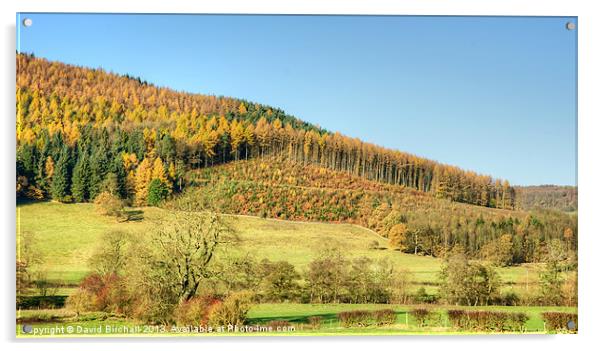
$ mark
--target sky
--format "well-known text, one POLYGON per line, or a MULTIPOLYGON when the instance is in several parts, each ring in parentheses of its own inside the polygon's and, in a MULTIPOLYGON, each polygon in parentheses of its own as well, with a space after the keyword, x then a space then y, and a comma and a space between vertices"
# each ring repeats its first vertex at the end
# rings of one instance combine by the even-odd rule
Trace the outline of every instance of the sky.
POLYGON ((29 14, 17 14, 17 50, 52 60, 137 76, 154 84, 188 92, 236 97, 277 107, 301 119, 362 140, 507 180, 516 185, 558 184, 576 186, 576 60, 577 30, 566 30, 567 21, 578 23, 574 17, 465 17, 399 16, 283 16, 193 15, 29 14), (21 22, 27 17, 33 24, 26 28, 21 22))

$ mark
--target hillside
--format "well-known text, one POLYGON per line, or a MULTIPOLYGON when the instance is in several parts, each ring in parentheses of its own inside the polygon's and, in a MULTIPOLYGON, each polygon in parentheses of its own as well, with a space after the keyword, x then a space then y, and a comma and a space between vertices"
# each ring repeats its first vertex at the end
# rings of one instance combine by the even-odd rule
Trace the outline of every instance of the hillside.
POLYGON ((399 151, 387 149, 313 126, 274 108, 237 99, 184 93, 158 87, 128 76, 121 76, 101 70, 74 66, 20 54, 17 58, 17 197, 79 203, 91 202, 104 192, 136 206, 161 205, 174 208, 215 208, 220 212, 293 220, 355 223, 369 228, 390 239, 391 245, 405 252, 440 257, 453 247, 463 247, 470 257, 490 259, 503 265, 542 261, 547 254, 549 241, 556 239, 565 242, 567 250, 576 250, 576 218, 549 211, 530 213, 515 210, 515 189, 507 182, 399 151))
POLYGON ((406 152, 388 149, 306 123, 275 108, 238 99, 186 93, 154 86, 139 79, 110 73, 103 70, 79 67, 20 54, 17 58, 17 196, 27 198, 83 202, 93 199, 103 190, 105 180, 109 177, 120 197, 132 199, 139 205, 146 204, 149 184, 153 178, 159 178, 169 191, 180 191, 183 183, 181 178, 185 171, 238 160, 275 155, 303 164, 313 164, 383 183, 401 185, 455 201, 489 207, 510 209, 514 207, 514 190, 508 182, 416 156, 406 152))
POLYGON ((515 187, 517 199, 517 206, 523 210, 544 209, 557 209, 555 210, 570 212, 577 211, 578 205, 578 194, 577 187, 566 186, 542 185, 540 186, 521 186, 515 187))
POLYGON ((222 213, 243 214, 280 219, 360 224, 374 230, 384 237, 397 237, 398 245, 405 252, 422 254, 439 257, 454 246, 462 246, 471 257, 494 259, 499 252, 506 250, 508 257, 507 263, 537 262, 545 255, 545 240, 570 240, 570 246, 577 244, 573 238, 565 238, 564 233, 568 227, 576 234, 576 217, 554 212, 530 212, 496 209, 454 202, 408 188, 366 180, 362 178, 312 165, 303 165, 276 158, 245 160, 192 172, 189 176, 190 182, 195 185, 164 205, 168 208, 181 209, 213 208, 222 213), (505 235, 510 237, 510 244, 502 251, 499 246, 505 235))
MULTIPOLYGON (((385 239, 364 228, 347 224, 307 223, 274 220, 241 216, 226 217, 227 222, 238 234, 238 242, 228 251, 228 255, 242 256, 251 255, 258 260, 266 258, 275 261, 284 260, 290 262, 300 271, 307 269, 308 264, 327 246, 339 249, 350 259, 362 256, 375 260, 387 259, 398 269, 402 268, 412 273, 413 290, 423 286, 430 292, 436 291, 441 260, 434 258, 400 253, 389 248, 385 239), (378 248, 374 248, 375 241, 378 248)), ((18 236, 29 235, 32 240, 33 249, 42 263, 34 268, 36 272, 42 270, 52 282, 58 282, 72 287, 79 283, 93 268, 88 263, 91 255, 101 243, 103 234, 112 231, 127 232, 142 240, 148 231, 153 229, 157 222, 165 218, 169 211, 152 207, 131 209, 142 212, 140 220, 121 223, 109 217, 99 215, 91 204, 64 204, 48 202, 19 204, 17 208, 18 236), (77 221, 64 221, 64 218, 77 218, 77 221)), ((507 289, 523 289, 528 269, 536 270, 537 266, 522 266, 498 269, 507 289)), ((532 273, 530 283, 533 288, 537 283, 537 275, 532 273)), ((70 292, 72 288, 62 291, 70 292)))

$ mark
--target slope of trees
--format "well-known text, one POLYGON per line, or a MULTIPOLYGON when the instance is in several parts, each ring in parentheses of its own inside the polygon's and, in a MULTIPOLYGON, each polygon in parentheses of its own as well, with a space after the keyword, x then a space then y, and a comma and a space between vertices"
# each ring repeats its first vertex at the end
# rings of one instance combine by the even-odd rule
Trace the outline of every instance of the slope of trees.
POLYGON ((517 206, 525 210, 529 210, 538 208, 543 209, 553 209, 570 212, 578 210, 578 194, 577 187, 566 186, 542 185, 540 186, 522 186, 516 187, 516 198, 517 206))
POLYGON ((297 163, 275 158, 233 162, 197 171, 191 178, 191 182, 196 185, 165 205, 170 208, 188 210, 202 208, 211 208, 219 212, 251 215, 292 220, 342 222, 358 224, 369 228, 390 239, 392 247, 404 252, 441 257, 455 247, 461 247, 470 258, 482 258, 502 266, 526 262, 542 262, 550 249, 549 244, 553 239, 561 240, 566 254, 575 257, 577 248, 577 217, 556 211, 526 212, 482 207, 454 202, 398 185, 384 184, 311 165, 302 166, 297 163))
POLYGON ((108 186, 123 196, 142 204, 148 197, 149 184, 159 178, 171 192, 181 190, 185 183, 181 177, 186 170, 237 160, 277 155, 304 165, 316 165, 382 183, 401 185, 451 200, 484 206, 509 209, 515 207, 515 192, 508 182, 481 175, 398 151, 387 149, 336 133, 332 133, 288 115, 278 109, 237 99, 184 93, 154 86, 135 78, 108 73, 102 70, 78 67, 36 58, 31 55, 19 54, 17 58, 17 195, 38 198, 51 198, 61 201, 84 201, 92 199, 108 186))

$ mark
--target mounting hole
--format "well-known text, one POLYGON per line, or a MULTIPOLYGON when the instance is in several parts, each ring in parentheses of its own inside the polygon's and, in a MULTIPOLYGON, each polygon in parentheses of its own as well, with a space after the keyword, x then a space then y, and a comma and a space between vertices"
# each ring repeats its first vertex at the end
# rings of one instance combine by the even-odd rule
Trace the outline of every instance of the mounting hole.
POLYGON ((571 22, 567 22, 566 25, 566 29, 569 30, 574 30, 576 27, 575 23, 571 22))
POLYGON ((33 23, 32 19, 28 18, 25 18, 23 21, 23 25, 26 27, 30 27, 33 23))

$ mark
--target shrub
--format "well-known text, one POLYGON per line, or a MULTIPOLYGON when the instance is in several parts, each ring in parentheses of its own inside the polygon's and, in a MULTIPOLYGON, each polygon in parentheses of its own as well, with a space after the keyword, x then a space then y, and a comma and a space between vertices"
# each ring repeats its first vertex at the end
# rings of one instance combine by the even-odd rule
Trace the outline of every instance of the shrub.
POLYGON ((390 309, 384 309, 382 310, 377 310, 372 312, 373 317, 377 325, 390 325, 395 323, 397 315, 396 314, 394 310, 390 309))
POLYGON ((520 297, 514 292, 506 292, 501 298, 500 304, 502 305, 509 306, 518 306, 520 303, 520 297))
POLYGON ((252 304, 253 294, 247 291, 235 292, 229 296, 221 303, 214 304, 209 313, 209 324, 215 326, 239 325, 243 325, 246 320, 247 314, 252 304))
POLYGON ((123 216, 123 207, 124 209, 123 201, 116 196, 106 191, 101 193, 95 198, 94 203, 96 206, 96 211, 102 215, 115 217, 120 218, 123 216))
POLYGON ((419 327, 424 327, 429 320, 433 318, 434 314, 433 312, 428 309, 424 308, 416 308, 414 309, 413 309, 409 312, 411 316, 415 319, 419 327))
POLYGON ((413 298, 416 303, 425 304, 432 304, 437 302, 439 298, 435 295, 431 295, 427 293, 425 288, 424 287, 420 287, 415 294, 413 298))
POLYGON ((200 297, 196 297, 190 300, 182 302, 175 308, 173 317, 177 324, 182 325, 207 325, 209 318, 209 314, 214 305, 222 303, 221 301, 214 297, 210 296, 204 296, 200 297))
POLYGON ((94 295, 90 292, 82 288, 80 288, 73 294, 68 297, 66 303, 66 307, 76 313, 78 317, 80 313, 93 310, 94 304, 94 295))
POLYGON ((574 313, 558 312, 544 312, 541 314, 545 324, 547 330, 556 332, 565 331, 577 331, 578 329, 577 323, 578 315, 574 313), (574 322, 574 328, 572 329, 569 328, 569 322, 574 322))
POLYGON ((128 296, 124 290, 123 281, 121 277, 114 273, 104 274, 102 275, 94 273, 85 277, 80 285, 80 289, 83 289, 91 295, 91 309, 97 311, 114 312, 121 313, 130 306, 128 296))
POLYGON ((525 329, 525 325, 529 318, 527 314, 521 312, 519 313, 512 313, 509 317, 508 321, 507 322, 510 330, 513 331, 518 331, 523 332, 525 329))
POLYGON ((375 250, 380 249, 380 245, 378 241, 376 240, 374 240, 369 243, 368 249, 373 250, 375 250))
POLYGON ((448 319, 452 327, 456 329, 466 329, 467 325, 467 317, 464 310, 449 310, 447 311, 448 319))
POLYGON ((320 316, 311 316, 307 319, 312 329, 319 329, 321 326, 322 321, 322 317, 320 316))
POLYGON ((167 185, 159 179, 154 179, 150 182, 149 186, 147 200, 148 205, 152 206, 156 206, 167 197, 169 193, 169 189, 167 185))
POLYGON ((348 311, 340 312, 337 316, 340 321, 342 326, 347 327, 363 327, 372 324, 373 320, 372 314, 370 311, 360 310, 356 310, 354 311, 348 311))
POLYGON ((524 331, 524 326, 528 319, 528 316, 524 313, 517 313, 493 311, 479 311, 457 310, 448 310, 447 313, 451 326, 456 329, 465 330, 492 331, 492 332, 515 331, 524 331))

